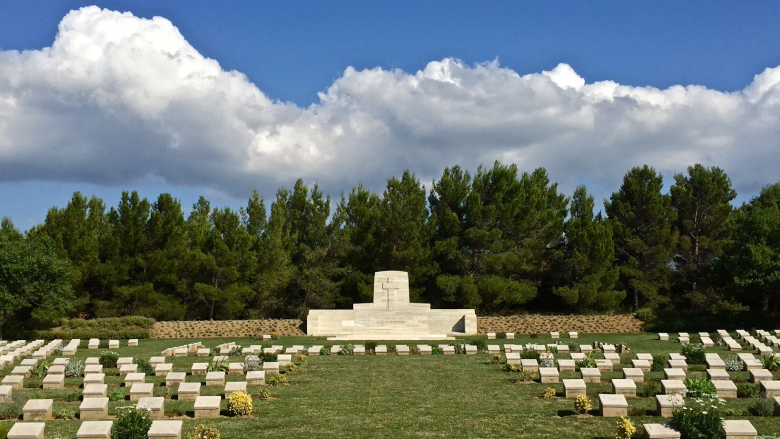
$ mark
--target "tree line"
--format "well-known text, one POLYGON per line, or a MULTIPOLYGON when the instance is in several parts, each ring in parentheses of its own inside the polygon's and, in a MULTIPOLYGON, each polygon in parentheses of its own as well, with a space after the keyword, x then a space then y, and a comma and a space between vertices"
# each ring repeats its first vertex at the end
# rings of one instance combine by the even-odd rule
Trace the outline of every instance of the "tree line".
POLYGON ((529 312, 602 313, 633 311, 649 321, 656 314, 679 309, 701 316, 718 316, 747 310, 777 313, 780 287, 780 182, 763 188, 759 195, 737 208, 731 205, 736 195, 729 178, 721 168, 696 165, 675 176, 669 192, 664 194, 663 176, 649 166, 633 168, 624 176, 621 187, 604 201, 603 212, 583 185, 570 196, 562 193, 542 168, 521 174, 515 165, 496 164, 478 169, 473 175, 459 166, 447 168, 428 190, 410 171, 389 179, 381 195, 359 185, 333 203, 316 184, 309 188, 299 179, 292 189, 280 188, 269 207, 255 190, 244 208, 214 207, 202 196, 185 217, 180 201, 165 193, 152 202, 133 192, 124 192, 118 205, 107 209, 103 200, 76 192, 65 208, 50 208, 44 222, 21 234, 6 217, 0 227, 0 325, 47 326, 64 317, 146 316, 161 320, 263 318, 305 318, 309 309, 342 308, 372 300, 373 272, 384 270, 409 271, 412 301, 424 301, 440 308, 476 308, 481 315, 529 312))

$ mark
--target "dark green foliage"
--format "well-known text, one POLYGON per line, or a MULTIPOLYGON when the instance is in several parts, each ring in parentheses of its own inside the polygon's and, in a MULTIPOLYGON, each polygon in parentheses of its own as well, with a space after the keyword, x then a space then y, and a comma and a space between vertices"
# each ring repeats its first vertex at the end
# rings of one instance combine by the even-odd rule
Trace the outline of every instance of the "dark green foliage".
POLYGON ((496 334, 496 339, 506 339, 507 337, 507 336, 506 332, 499 332, 497 333, 496 334))
POLYGON ((365 342, 365 348, 366 352, 375 352, 375 350, 378 344, 376 341, 369 341, 365 342))
POLYGON ((760 392, 760 384, 748 383, 737 383, 737 398, 745 398, 756 397, 760 392))
POLYGON ((11 420, 18 419, 22 415, 23 403, 15 402, 0 404, 0 419, 11 420))
POLYGON ((712 398, 716 397, 717 393, 713 383, 704 377, 700 376, 692 376, 684 380, 684 383, 687 389, 687 396, 691 398, 712 397, 712 398))
POLYGON ((534 350, 530 349, 523 349, 521 353, 520 354, 521 359, 536 359, 537 361, 541 358, 540 353, 534 350))
POLYGON ((137 316, 127 316, 125 317, 102 318, 89 320, 79 319, 64 319, 59 322, 57 327, 52 330, 37 331, 37 337, 45 339, 72 339, 76 338, 83 339, 97 338, 101 339, 101 343, 109 339, 148 338, 148 330, 156 321, 155 319, 137 316))
POLYGON ((6 439, 7 437, 8 432, 8 428, 2 425, 0 425, 0 439, 6 439))
POLYGON ((717 406, 717 400, 703 400, 700 402, 695 399, 688 399, 684 408, 677 408, 673 410, 670 424, 673 428, 681 433, 682 438, 689 439, 721 439, 725 438, 725 432, 722 425, 722 419, 720 415, 720 410, 717 406))
POLYGON ((481 352, 486 352, 487 350, 487 339, 485 338, 479 337, 481 338, 477 338, 471 339, 471 340, 470 344, 473 345, 477 346, 478 350, 481 352))
POLYGON ((99 363, 105 368, 109 369, 116 368, 119 357, 118 353, 111 351, 105 351, 101 353, 99 359, 99 363))
POLYGON ((110 401, 122 401, 125 399, 126 395, 124 390, 119 388, 114 388, 116 389, 112 389, 107 392, 107 397, 108 397, 110 401))
POLYGON ((81 394, 78 390, 74 390, 67 393, 64 399, 69 402, 73 402, 77 401, 81 398, 81 394))
MULTIPOLYGON (((278 357, 277 358, 277 354, 268 352, 265 352, 260 355, 261 360, 264 362, 276 362, 278 357)), ((330 351, 328 348, 328 352, 327 355, 330 355, 330 351)))
POLYGON ((676 217, 676 213, 672 208, 670 196, 661 194, 663 187, 663 177, 652 168, 646 166, 634 168, 627 173, 619 191, 612 194, 611 199, 605 202, 605 211, 612 227, 617 265, 620 271, 618 288, 624 288, 629 296, 631 305, 636 312, 641 306, 656 306, 665 302, 670 280, 671 272, 670 264, 676 239, 672 231, 672 224, 676 217))
POLYGON ((139 359, 134 362, 138 366, 137 370, 141 373, 145 373, 147 377, 148 376, 154 376, 155 370, 153 366, 147 360, 143 359, 139 359))
POLYGON ((764 397, 756 397, 753 403, 749 409, 750 413, 756 416, 766 417, 773 416, 775 411, 775 405, 773 399, 768 398, 764 397))
POLYGON ((434 355, 443 355, 444 353, 444 351, 440 346, 436 345, 432 345, 431 350, 431 354, 434 355))
POLYGON ((706 364, 705 348, 703 345, 690 343, 682 346, 681 355, 685 356, 688 364, 706 364))
POLYGON ((112 434, 111 437, 115 439, 146 439, 148 430, 151 427, 152 421, 149 417, 147 412, 141 410, 137 410, 135 407, 129 406, 118 409, 116 419, 113 424, 112 434))
POLYGON ((653 356, 653 361, 651 365, 651 371, 654 372, 663 372, 663 369, 667 367, 667 362, 666 357, 662 356, 653 356))

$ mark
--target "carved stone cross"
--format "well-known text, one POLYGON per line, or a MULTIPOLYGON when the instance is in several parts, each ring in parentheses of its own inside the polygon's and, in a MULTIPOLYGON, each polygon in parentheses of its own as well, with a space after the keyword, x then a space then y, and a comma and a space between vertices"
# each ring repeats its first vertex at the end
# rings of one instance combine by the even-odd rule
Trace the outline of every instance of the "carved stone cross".
POLYGON ((389 283, 383 283, 382 286, 383 289, 387 290, 387 303, 388 301, 387 310, 394 310, 395 295, 395 291, 401 288, 401 284, 397 282, 391 282, 389 283))

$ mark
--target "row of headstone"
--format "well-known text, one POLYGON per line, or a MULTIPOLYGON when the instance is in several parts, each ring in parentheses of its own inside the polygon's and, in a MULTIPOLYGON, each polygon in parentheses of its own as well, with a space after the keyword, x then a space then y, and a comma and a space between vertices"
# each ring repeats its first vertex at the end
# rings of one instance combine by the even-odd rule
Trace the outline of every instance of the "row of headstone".
MULTIPOLYGON (((110 439, 113 426, 113 421, 93 421, 85 420, 81 424, 76 434, 76 439, 110 439)), ((183 422, 180 420, 154 420, 146 436, 150 439, 163 438, 181 438, 181 434, 183 422)), ((7 439, 44 439, 45 422, 24 422, 14 424, 8 433, 7 439)))
MULTIPOLYGON (((726 433, 725 438, 754 439, 757 437, 757 432, 749 420, 723 420, 723 427, 726 433)), ((655 424, 643 424, 644 434, 647 439, 673 438, 681 438, 681 433, 667 425, 653 423, 655 424)))

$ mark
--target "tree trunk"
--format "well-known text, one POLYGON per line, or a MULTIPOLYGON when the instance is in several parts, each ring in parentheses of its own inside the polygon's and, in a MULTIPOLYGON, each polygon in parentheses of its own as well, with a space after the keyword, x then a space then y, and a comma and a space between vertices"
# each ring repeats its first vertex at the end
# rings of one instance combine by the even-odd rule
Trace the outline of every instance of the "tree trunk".
POLYGON ((639 308, 639 293, 637 289, 634 289, 634 311, 637 311, 639 308))

